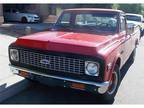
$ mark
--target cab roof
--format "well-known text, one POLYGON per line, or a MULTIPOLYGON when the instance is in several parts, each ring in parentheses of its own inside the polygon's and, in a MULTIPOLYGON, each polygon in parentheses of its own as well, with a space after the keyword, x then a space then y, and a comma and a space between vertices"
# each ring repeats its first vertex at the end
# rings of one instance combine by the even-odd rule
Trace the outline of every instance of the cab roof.
POLYGON ((96 8, 74 8, 72 9, 66 9, 63 11, 96 11, 107 12, 111 12, 124 13, 123 11, 114 9, 110 9, 96 8))
POLYGON ((142 17, 144 15, 138 14, 130 13, 126 13, 126 15, 129 15, 138 16, 142 17))

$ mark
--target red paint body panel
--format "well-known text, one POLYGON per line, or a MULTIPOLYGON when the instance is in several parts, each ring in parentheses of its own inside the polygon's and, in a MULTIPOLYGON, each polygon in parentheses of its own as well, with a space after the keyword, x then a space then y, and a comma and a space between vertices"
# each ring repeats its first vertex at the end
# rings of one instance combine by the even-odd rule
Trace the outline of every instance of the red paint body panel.
POLYGON ((82 33, 64 32, 42 32, 40 33, 39 33, 23 37, 19 38, 16 42, 15 44, 21 46, 31 48, 41 49, 45 50, 56 51, 72 53, 82 54, 85 55, 96 56, 97 53, 100 48, 105 47, 102 45, 108 44, 111 40, 114 37, 110 35, 105 36, 103 35, 90 34, 82 33))

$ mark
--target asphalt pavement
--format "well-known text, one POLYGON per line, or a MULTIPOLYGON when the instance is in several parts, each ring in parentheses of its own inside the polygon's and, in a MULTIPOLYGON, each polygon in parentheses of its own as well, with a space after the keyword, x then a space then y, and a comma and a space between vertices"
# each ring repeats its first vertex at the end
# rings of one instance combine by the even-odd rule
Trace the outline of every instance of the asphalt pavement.
POLYGON ((135 61, 130 67, 126 73, 122 81, 119 89, 114 102, 116 104, 144 104, 144 36, 141 40, 139 45, 137 49, 135 61))
POLYGON ((8 45, 12 42, 16 40, 16 38, 6 35, 0 34, 0 80, 4 79, 4 78, 9 76, 12 75, 12 74, 9 69, 8 64, 9 64, 8 55, 8 45))
POLYGON ((44 31, 48 31, 53 25, 55 23, 19 23, 13 22, 15 23, 5 23, 1 25, 0 26, 0 32, 4 34, 13 36, 14 37, 18 37, 23 36, 28 34, 33 33, 44 31), (27 34, 27 29, 30 29, 30 32, 28 33, 27 34))

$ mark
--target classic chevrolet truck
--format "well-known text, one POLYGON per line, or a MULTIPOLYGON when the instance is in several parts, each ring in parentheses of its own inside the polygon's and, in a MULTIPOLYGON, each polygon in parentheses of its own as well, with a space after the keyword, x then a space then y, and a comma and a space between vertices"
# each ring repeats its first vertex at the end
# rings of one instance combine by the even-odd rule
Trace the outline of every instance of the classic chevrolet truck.
POLYGON ((132 61, 134 61, 136 51, 136 47, 138 43, 138 37, 140 33, 137 28, 132 26, 128 28, 124 12, 120 10, 106 9, 84 8, 79 9, 68 9, 64 10, 50 31, 41 32, 25 36, 19 38, 9 46, 9 55, 10 65, 11 71, 15 74, 19 75, 28 79, 38 81, 42 83, 54 86, 59 86, 82 90, 95 93, 104 97, 110 99, 114 98, 120 84, 121 80, 121 74, 120 70, 129 58, 132 61))

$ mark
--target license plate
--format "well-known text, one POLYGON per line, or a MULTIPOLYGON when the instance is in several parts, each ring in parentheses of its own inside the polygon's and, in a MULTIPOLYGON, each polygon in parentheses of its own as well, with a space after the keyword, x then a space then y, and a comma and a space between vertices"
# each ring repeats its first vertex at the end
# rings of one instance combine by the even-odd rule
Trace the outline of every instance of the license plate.
POLYGON ((25 71, 19 71, 19 75, 23 77, 29 77, 29 73, 25 71))

